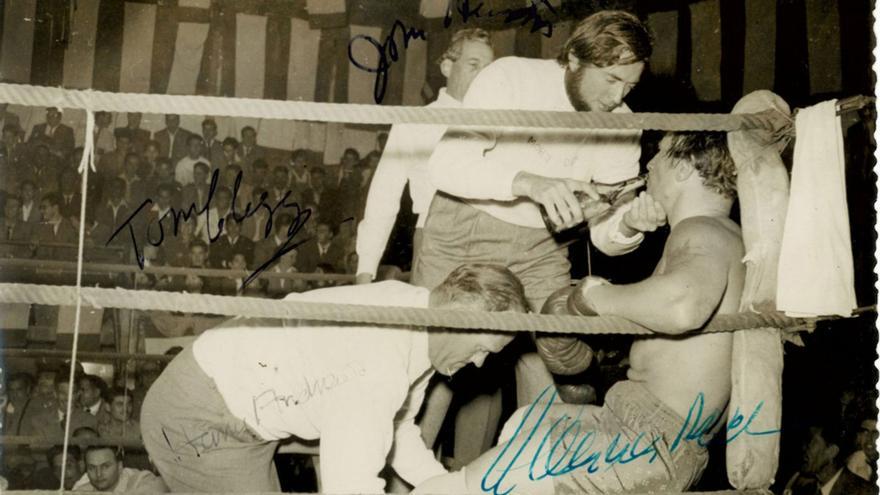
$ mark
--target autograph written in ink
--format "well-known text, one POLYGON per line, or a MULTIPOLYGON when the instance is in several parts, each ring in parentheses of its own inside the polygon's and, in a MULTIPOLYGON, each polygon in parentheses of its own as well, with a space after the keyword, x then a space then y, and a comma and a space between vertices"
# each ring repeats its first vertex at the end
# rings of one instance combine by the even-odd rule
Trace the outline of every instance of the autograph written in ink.
MULTIPOLYGON (((285 240, 272 255, 255 269, 242 284, 242 289, 283 256, 309 240, 310 238, 294 240, 311 216, 311 209, 301 208, 296 201, 288 201, 293 191, 289 190, 273 205, 267 201, 269 193, 263 190, 256 205, 248 201, 243 212, 239 212, 236 206, 243 176, 242 172, 238 172, 232 192, 231 212, 235 219, 240 222, 253 216, 262 209, 268 213, 263 238, 268 238, 272 231, 273 217, 278 210, 285 209, 292 217, 292 221, 287 230, 285 240)), ((180 223, 189 221, 194 217, 205 215, 206 224, 211 225, 216 221, 217 230, 212 235, 208 229, 210 243, 217 241, 223 233, 225 218, 212 219, 211 215, 213 199, 218 186, 219 170, 213 169, 207 195, 202 205, 191 204, 183 209, 170 208, 158 218, 151 217, 146 224, 144 237, 149 244, 156 247, 160 246, 165 238, 166 220, 171 219, 173 236, 177 236, 180 223), (158 228, 158 236, 152 235, 154 223, 158 228)), ((125 228, 129 232, 131 243, 139 268, 144 269, 144 256, 140 248, 134 222, 141 213, 149 215, 149 208, 153 203, 153 199, 147 198, 125 219, 121 223, 111 235, 106 244, 109 245, 125 228)))
POLYGON ((399 60, 401 53, 395 38, 399 32, 402 36, 403 50, 407 49, 412 40, 426 40, 426 34, 423 30, 411 27, 407 28, 401 20, 395 20, 388 35, 382 43, 370 36, 361 34, 354 36, 350 41, 348 47, 348 55, 351 62, 357 69, 376 74, 374 85, 374 100, 377 104, 382 102, 386 91, 388 76, 391 65, 399 60), (374 49, 378 57, 375 67, 364 65, 355 55, 355 47, 361 44, 365 42, 374 49))
POLYGON ((458 16, 462 24, 467 24, 470 19, 490 19, 503 17, 504 25, 519 21, 521 26, 525 26, 531 23, 530 32, 534 33, 539 31, 546 37, 552 37, 553 29, 552 21, 545 19, 539 9, 543 6, 554 16, 558 16, 557 12, 547 0, 531 0, 527 6, 518 8, 508 8, 497 11, 490 9, 484 9, 484 2, 475 2, 472 8, 470 0, 463 0, 459 2, 452 2, 447 9, 443 22, 445 28, 449 28, 453 22, 454 16, 458 16))
MULTIPOLYGON (((666 443, 667 439, 643 432, 630 439, 619 433, 609 439, 602 436, 602 432, 582 427, 579 417, 564 416, 542 425, 550 410, 555 391, 541 411, 537 411, 539 404, 550 388, 548 387, 528 408, 512 436, 495 458, 481 480, 481 490, 497 495, 506 495, 515 490, 517 484, 508 482, 505 487, 505 478, 511 471, 528 469, 529 479, 536 481, 548 477, 560 476, 580 469, 590 474, 606 470, 615 465, 623 465, 643 458, 643 462, 654 463, 664 449, 672 453, 692 441, 702 448, 706 448, 713 429, 721 418, 721 412, 713 411, 704 416, 704 395, 699 393, 692 404, 680 429, 667 447, 658 448, 658 441, 666 443), (535 452, 530 459, 522 454, 533 441, 538 443, 536 448, 527 449, 535 452), (524 427, 533 414, 537 415, 537 419, 531 428, 524 427), (515 445, 519 446, 515 452, 510 448, 515 445)), ((779 434, 780 430, 755 431, 749 427, 758 416, 763 406, 762 400, 747 417, 737 409, 730 415, 726 427, 726 443, 733 442, 743 434, 755 436, 779 434)))

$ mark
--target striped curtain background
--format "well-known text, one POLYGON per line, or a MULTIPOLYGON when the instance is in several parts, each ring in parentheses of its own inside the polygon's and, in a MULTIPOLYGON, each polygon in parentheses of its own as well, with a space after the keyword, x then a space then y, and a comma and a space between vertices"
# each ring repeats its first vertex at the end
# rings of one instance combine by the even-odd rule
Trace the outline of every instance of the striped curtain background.
MULTIPOLYGON (((361 33, 383 40, 395 19, 428 32, 427 41, 415 40, 391 69, 384 104, 420 105, 432 100, 443 80, 435 63, 461 19, 445 30, 442 24, 448 0, 17 0, 3 3, 0 48, 0 78, 4 81, 111 91, 215 95, 313 101, 373 103, 373 76, 354 67, 348 62, 348 40, 361 33)), ((689 82, 699 100, 729 106, 744 93, 761 88, 774 89, 795 106, 820 96, 870 91, 870 7, 868 1, 818 0, 583 1, 535 0, 545 18, 555 19, 552 38, 529 32, 529 26, 489 22, 498 56, 553 57, 571 30, 572 21, 599 7, 629 7, 645 17, 656 37, 652 73, 689 82)), ((375 130, 364 127, 264 121, 259 123, 261 144, 277 148, 304 147, 323 151, 331 160, 340 155, 343 142, 368 152, 373 147, 375 130)), ((529 6, 532 0, 485 0, 483 11, 529 6)), ((199 118, 194 117, 183 125, 197 130, 199 118)), ((145 127, 159 129, 163 123, 147 121, 145 127)), ((31 124, 42 121, 41 112, 31 124)))

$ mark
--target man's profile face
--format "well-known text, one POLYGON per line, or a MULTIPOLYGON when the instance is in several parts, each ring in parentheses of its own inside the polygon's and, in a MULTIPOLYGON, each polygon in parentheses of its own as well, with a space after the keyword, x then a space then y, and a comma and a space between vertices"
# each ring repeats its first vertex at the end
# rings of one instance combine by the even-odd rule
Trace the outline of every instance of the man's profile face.
POLYGON ((116 421, 123 422, 128 420, 131 416, 133 412, 133 406, 129 397, 121 396, 115 396, 110 404, 110 409, 111 417, 116 421))
POLYGON ((644 63, 640 61, 635 63, 624 65, 613 65, 605 67, 598 67, 592 64, 580 62, 570 54, 568 67, 565 74, 565 83, 567 95, 576 111, 591 111, 610 112, 622 104, 623 100, 638 82, 644 69, 644 63))
POLYGON ((670 139, 667 135, 661 141, 657 154, 651 159, 647 165, 648 174, 647 183, 647 193, 656 199, 661 200, 669 195, 675 186, 675 170, 677 166, 686 166, 686 164, 674 160, 668 156, 668 152, 670 145, 670 139))
POLYGON ((492 48, 484 42, 475 40, 467 40, 462 43, 461 54, 456 61, 452 61, 447 78, 447 84, 448 90, 454 94, 458 94, 463 97, 471 84, 480 71, 494 60, 494 52, 492 48))
POLYGON ((513 334, 495 333, 486 333, 445 331, 430 331, 429 336, 429 357, 433 367, 440 373, 449 377, 470 363, 480 368, 489 354, 500 352, 513 338, 513 334))
POLYGON ((86 453, 85 460, 88 478, 92 485, 99 491, 112 491, 118 483, 120 474, 122 470, 122 463, 118 461, 112 449, 108 449, 93 450, 86 453))

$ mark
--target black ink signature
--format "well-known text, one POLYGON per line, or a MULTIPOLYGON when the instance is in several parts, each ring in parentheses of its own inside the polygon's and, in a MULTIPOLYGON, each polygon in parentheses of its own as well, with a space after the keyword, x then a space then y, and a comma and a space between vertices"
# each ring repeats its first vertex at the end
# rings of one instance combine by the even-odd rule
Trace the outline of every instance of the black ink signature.
POLYGON ((374 101, 378 104, 382 102, 386 90, 388 74, 391 64, 398 61, 400 54, 395 37, 399 29, 403 36, 403 49, 407 49, 411 40, 418 39, 427 40, 425 31, 414 27, 408 28, 399 20, 395 20, 390 32, 382 44, 372 37, 365 35, 356 35, 350 41, 348 47, 348 53, 351 63, 359 69, 376 74, 374 86, 374 101), (358 40, 364 40, 374 47, 378 56, 378 62, 375 67, 364 66, 353 56, 353 47, 358 40))
MULTIPOLYGON (((268 212, 263 238, 267 239, 272 231, 274 214, 281 208, 290 209, 293 219, 287 230, 285 242, 278 247, 271 257, 255 269, 242 284, 242 290, 262 272, 274 264, 278 259, 311 239, 307 238, 292 242, 311 216, 311 209, 301 208, 296 201, 287 202, 293 191, 289 190, 273 206, 267 202, 269 192, 263 191, 256 205, 252 205, 249 200, 242 213, 238 212, 236 206, 239 189, 244 175, 239 171, 236 177, 232 195, 231 211, 235 219, 240 222, 256 214, 262 208, 268 212)), ((219 177, 219 169, 214 169, 212 173, 207 196, 200 207, 193 203, 184 209, 169 208, 159 219, 150 219, 147 225, 145 234, 146 240, 151 246, 159 247, 165 239, 165 227, 163 223, 169 216, 173 221, 173 235, 177 237, 180 221, 187 222, 194 216, 205 214, 210 244, 219 239, 224 229, 225 218, 216 219, 217 231, 215 235, 210 235, 211 215, 211 205, 217 188, 219 177), (158 239, 154 240, 150 235, 153 222, 159 226, 158 239)), ((153 204, 152 199, 147 198, 121 223, 111 235, 106 244, 109 245, 123 229, 128 228, 132 245, 138 265, 142 270, 144 266, 144 256, 140 249, 132 221, 146 208, 153 204)), ((354 220, 350 218, 343 221, 354 220)))
POLYGON ((503 23, 507 24, 519 21, 521 26, 525 26, 531 23, 530 33, 540 32, 546 37, 552 37, 553 29, 553 22, 543 18, 538 8, 542 5, 547 8, 554 16, 558 16, 556 11, 547 0, 531 0, 528 6, 519 8, 509 8, 496 12, 492 10, 483 11, 484 3, 479 1, 472 9, 470 0, 462 0, 453 7, 452 3, 448 6, 443 22, 445 28, 449 28, 453 21, 453 15, 458 14, 462 24, 467 24, 470 19, 489 19, 504 15, 503 23))

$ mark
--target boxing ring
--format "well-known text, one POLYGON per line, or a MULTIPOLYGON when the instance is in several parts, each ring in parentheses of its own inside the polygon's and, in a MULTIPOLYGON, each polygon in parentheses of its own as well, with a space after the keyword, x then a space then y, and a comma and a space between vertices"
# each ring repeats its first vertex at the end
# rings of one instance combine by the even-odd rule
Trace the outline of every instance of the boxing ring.
MULTIPOLYGON (((2 350, 3 356, 70 356, 70 382, 66 416, 71 414, 74 371, 78 358, 133 360, 171 360, 165 357, 118 353, 78 353, 82 307, 193 312, 216 315, 479 329, 510 332, 539 331, 565 334, 610 334, 653 335, 651 330, 619 317, 591 317, 502 313, 481 313, 445 310, 347 305, 270 300, 251 297, 177 293, 132 289, 83 287, 81 278, 90 265, 83 261, 89 173, 96 172, 94 146, 95 111, 189 114, 366 124, 435 124, 479 126, 621 129, 676 131, 692 130, 735 132, 763 131, 777 143, 793 138, 794 127, 791 116, 772 108, 734 114, 695 114, 560 112, 454 109, 280 101, 222 97, 108 93, 0 83, 0 101, 22 105, 81 109, 86 111, 86 140, 79 172, 82 177, 77 263, 50 263, 45 268, 76 270, 76 286, 0 283, 0 302, 75 307, 72 351, 26 351, 2 350)), ((839 317, 793 318, 768 308, 768 299, 753 295, 740 314, 715 315, 701 331, 751 334, 753 329, 770 330, 769 338, 778 340, 781 360, 781 335, 814 329, 817 322, 839 317)), ((758 454, 748 451, 733 468, 728 455, 728 473, 732 484, 741 490, 711 491, 715 494, 738 493, 768 493, 779 458, 768 458, 775 451, 778 457, 778 435, 776 447, 763 447, 758 454), (759 471, 750 477, 749 470, 759 471)), ((871 103, 874 99, 860 96, 838 101, 838 112, 854 111, 871 103)), ((34 444, 34 438, 9 436, 0 438, 2 445, 34 444)), ((68 421, 63 438, 57 441, 65 447, 62 465, 66 468, 67 447, 71 441, 68 421)), ((179 274, 189 269, 147 268, 150 272, 179 274)), ((295 447, 286 451, 316 455, 317 448, 295 447)), ((0 265, 28 266, 28 260, 2 261, 0 265)), ((87 441, 91 444, 120 444, 107 438, 87 441)), ((876 311, 875 307, 858 308, 851 316, 876 311)), ((111 266, 123 272, 139 271, 132 266, 111 266)), ((306 279, 328 279, 307 274, 301 274, 306 279)), ((329 276, 335 280, 348 280, 347 276, 329 276)), ((754 449, 742 441, 740 449, 754 449)), ((43 493, 36 490, 19 493, 43 493)))

